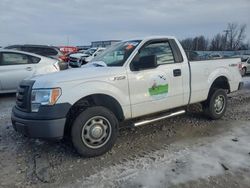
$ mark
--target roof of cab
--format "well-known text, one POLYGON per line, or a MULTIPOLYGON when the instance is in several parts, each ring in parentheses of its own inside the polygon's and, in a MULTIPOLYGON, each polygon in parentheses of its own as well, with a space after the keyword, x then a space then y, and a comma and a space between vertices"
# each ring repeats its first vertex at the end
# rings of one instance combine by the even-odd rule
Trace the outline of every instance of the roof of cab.
POLYGON ((138 40, 145 41, 157 39, 177 39, 173 36, 166 36, 162 35, 164 36, 158 35, 154 36, 150 36, 142 37, 133 38, 128 40, 123 40, 125 41, 138 40))

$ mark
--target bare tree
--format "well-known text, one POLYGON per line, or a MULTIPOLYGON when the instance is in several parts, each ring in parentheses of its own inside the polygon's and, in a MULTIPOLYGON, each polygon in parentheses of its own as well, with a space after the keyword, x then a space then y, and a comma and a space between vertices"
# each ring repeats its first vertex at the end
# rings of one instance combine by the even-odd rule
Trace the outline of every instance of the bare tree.
POLYGON ((224 40, 224 36, 220 34, 216 34, 218 35, 215 35, 211 42, 210 46, 210 50, 215 51, 219 51, 223 49, 224 43, 223 45, 224 40))
POLYGON ((193 38, 188 38, 181 41, 181 43, 185 50, 191 51, 192 50, 199 51, 203 51, 208 49, 209 41, 208 39, 205 39, 205 37, 201 35, 202 36, 200 36, 193 38))
POLYGON ((240 47, 242 43, 246 36, 246 24, 239 25, 236 23, 229 23, 227 29, 229 32, 229 42, 228 40, 229 45, 227 46, 229 46, 229 50, 238 50, 240 47))
POLYGON ((188 38, 183 40, 182 39, 181 43, 184 49, 188 51, 194 50, 193 49, 193 39, 192 38, 188 38))
POLYGON ((238 25, 240 24, 234 23, 228 23, 227 29, 223 31, 225 33, 219 33, 214 36, 211 41, 203 36, 198 36, 194 38, 187 38, 181 41, 181 43, 185 50, 190 51, 200 51, 211 50, 215 51, 228 50, 233 50, 246 49, 250 47, 248 43, 245 41, 246 35, 246 24, 238 25))
POLYGON ((209 43, 207 38, 206 40, 204 36, 199 36, 198 38, 197 36, 196 46, 197 44, 196 49, 197 50, 198 50, 202 51, 207 50, 208 44, 209 43))
POLYGON ((246 44, 246 49, 250 50, 250 40, 248 40, 248 42, 246 44))
POLYGON ((250 40, 247 41, 249 42, 244 43, 240 46, 239 50, 250 50, 250 40))

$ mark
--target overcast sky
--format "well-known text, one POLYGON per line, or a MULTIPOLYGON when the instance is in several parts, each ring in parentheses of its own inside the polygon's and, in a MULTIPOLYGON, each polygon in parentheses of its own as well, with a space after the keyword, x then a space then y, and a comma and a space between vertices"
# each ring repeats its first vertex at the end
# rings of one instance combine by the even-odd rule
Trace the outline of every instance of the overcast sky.
POLYGON ((181 39, 203 34, 207 37, 211 37, 217 33, 223 31, 226 27, 228 22, 235 22, 247 24, 247 31, 248 39, 250 39, 250 0, 125 0, 35 0, 0 0, 0 46, 19 43, 65 45, 69 42, 70 45, 84 45, 97 40, 122 39, 133 38, 138 36, 159 35, 173 35, 181 39))

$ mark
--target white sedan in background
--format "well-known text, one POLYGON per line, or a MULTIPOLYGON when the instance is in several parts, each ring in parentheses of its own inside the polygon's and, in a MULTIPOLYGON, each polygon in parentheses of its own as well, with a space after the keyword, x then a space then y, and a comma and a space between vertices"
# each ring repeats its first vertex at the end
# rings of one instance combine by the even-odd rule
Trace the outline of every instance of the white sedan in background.
POLYGON ((33 76, 42 74, 46 74, 59 71, 58 61, 56 60, 31 53, 24 52, 12 50, 8 50, 0 49, 0 93, 12 93, 16 92, 16 90, 19 84, 23 79, 32 77, 33 76))
POLYGON ((72 67, 81 67, 81 65, 83 65, 89 62, 96 56, 105 50, 106 49, 101 47, 95 48, 96 47, 92 48, 91 48, 87 50, 82 53, 80 52, 72 54, 69 57, 69 65, 72 67))
POLYGON ((242 76, 244 76, 248 73, 250 73, 250 56, 244 63, 243 61, 241 65, 242 71, 242 76))

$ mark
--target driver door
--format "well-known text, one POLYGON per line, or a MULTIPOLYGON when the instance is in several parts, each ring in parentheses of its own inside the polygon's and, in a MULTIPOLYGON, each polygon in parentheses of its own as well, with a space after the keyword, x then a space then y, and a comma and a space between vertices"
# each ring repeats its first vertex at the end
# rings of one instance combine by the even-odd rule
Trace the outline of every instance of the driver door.
POLYGON ((130 95, 132 115, 132 117, 138 117, 144 115, 162 111, 183 105, 183 80, 182 75, 183 63, 176 63, 173 55, 172 50, 168 41, 165 40, 163 41, 150 42, 142 47, 131 63, 128 73, 130 95), (131 66, 138 58, 155 55, 157 59, 157 67, 140 70, 135 71, 131 70, 131 66))

